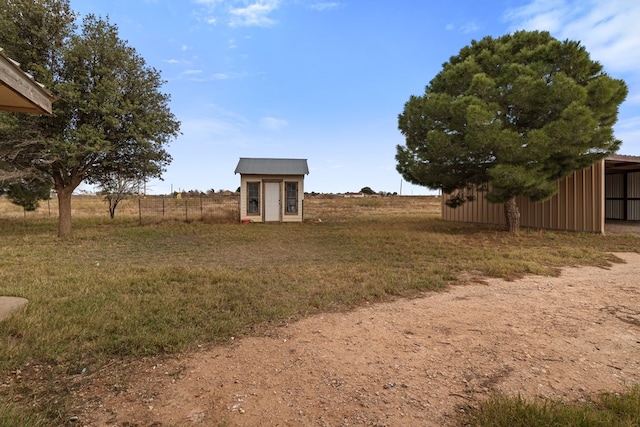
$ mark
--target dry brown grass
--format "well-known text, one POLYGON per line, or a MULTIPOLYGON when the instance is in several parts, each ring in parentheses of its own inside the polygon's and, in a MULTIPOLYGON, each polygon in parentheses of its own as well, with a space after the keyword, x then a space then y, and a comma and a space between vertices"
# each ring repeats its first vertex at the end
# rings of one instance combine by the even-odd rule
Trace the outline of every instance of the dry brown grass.
MULTIPOLYGON (((27 212, 21 207, 13 204, 8 200, 6 196, 0 196, 0 218, 57 218, 58 214, 58 201, 55 197, 49 200, 40 201, 38 209, 32 212, 27 212)), ((103 197, 95 195, 79 195, 72 198, 72 217, 109 217, 108 204, 103 197)), ((138 215, 138 208, 137 199, 133 198, 123 200, 118 206, 117 211, 117 215, 128 216, 133 216, 138 215)))
POLYGON ((441 198, 434 196, 403 196, 381 197, 349 198, 337 196, 317 196, 305 198, 305 220, 312 221, 331 219, 332 220, 348 220, 365 216, 377 216, 418 215, 436 217, 440 215, 441 209, 441 198))
MULTIPOLYGON (((381 215, 432 215, 436 216, 440 214, 440 197, 432 196, 408 196, 349 198, 338 196, 326 195, 322 196, 307 196, 304 202, 306 221, 330 220, 346 220, 362 216, 381 215)), ((239 221, 238 204, 237 198, 194 198, 187 201, 183 199, 176 199, 170 196, 145 196, 140 202, 136 196, 120 201, 116 211, 116 217, 127 219, 138 219, 141 213, 145 222, 155 218, 157 222, 163 220, 203 220, 209 223, 230 223, 239 221), (184 204, 189 203, 186 216, 184 204)), ((20 207, 9 202, 6 196, 0 196, 0 219, 19 218, 33 219, 58 218, 58 202, 56 198, 40 202, 39 208, 33 212, 26 212, 20 207)), ((72 218, 109 218, 108 204, 101 195, 75 195, 72 200, 72 218)))
MULTIPOLYGON (((145 196, 141 197, 133 196, 120 201, 116 210, 116 218, 123 220, 133 220, 144 223, 156 223, 164 221, 184 220, 188 221, 201 220, 211 223, 225 223, 238 222, 239 217, 237 198, 216 195, 203 197, 183 198, 177 199, 171 196, 145 196)), ((22 208, 13 204, 4 196, 0 196, 0 219, 19 218, 28 219, 58 218, 58 202, 55 197, 49 200, 41 201, 39 208, 32 212, 27 212, 22 208)), ((94 195, 75 195, 72 199, 72 218, 82 218, 109 219, 108 203, 102 196, 94 195)))
POLYGON ((0 388, 0 398, 17 402, 8 412, 37 411, 56 421, 70 398, 71 383, 81 372, 99 369, 108 360, 126 360, 143 356, 184 351, 196 345, 227 341, 230 336, 259 333, 272 325, 312 313, 350 309, 361 305, 401 297, 414 297, 478 275, 511 278, 526 274, 553 274, 564 265, 605 265, 616 260, 609 252, 638 251, 637 237, 526 230, 516 237, 494 227, 446 222, 439 219, 440 199, 436 197, 394 197, 357 199, 312 197, 305 199, 305 223, 266 225, 177 220, 139 223, 129 201, 111 222, 104 201, 95 196, 78 196, 73 199, 74 235, 64 239, 55 238, 57 216, 51 204, 44 203, 38 212, 26 214, 0 197, 0 294, 26 297, 31 303, 0 324, 0 376, 10 376, 10 372, 28 366, 49 366, 51 382, 41 380, 41 372, 28 379, 24 373, 21 387, 0 388))

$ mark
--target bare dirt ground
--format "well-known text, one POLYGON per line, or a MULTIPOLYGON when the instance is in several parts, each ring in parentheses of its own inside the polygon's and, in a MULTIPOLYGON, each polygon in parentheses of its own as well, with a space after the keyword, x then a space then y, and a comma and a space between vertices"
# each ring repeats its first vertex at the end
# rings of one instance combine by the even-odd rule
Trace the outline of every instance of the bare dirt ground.
POLYGON ((603 392, 618 392, 640 382, 640 254, 616 254, 623 262, 606 269, 589 267, 564 269, 559 277, 528 277, 518 281, 489 280, 451 287, 448 291, 430 294, 420 299, 373 305, 351 312, 319 315, 277 328, 270 337, 235 339, 229 345, 213 347, 172 359, 144 359, 129 377, 111 377, 107 370, 77 391, 77 425, 94 426, 260 426, 456 426, 458 414, 493 394, 570 401, 585 401, 603 392))

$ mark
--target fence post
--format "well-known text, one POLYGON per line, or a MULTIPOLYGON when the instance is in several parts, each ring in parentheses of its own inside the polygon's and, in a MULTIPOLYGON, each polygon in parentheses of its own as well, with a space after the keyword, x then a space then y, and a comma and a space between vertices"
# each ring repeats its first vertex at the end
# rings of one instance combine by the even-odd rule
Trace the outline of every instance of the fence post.
POLYGON ((162 216, 164 219, 165 213, 165 198, 163 195, 162 200, 162 216))
POLYGON ((185 205, 185 221, 188 221, 188 198, 185 197, 184 199, 185 205))
POLYGON ((142 223, 142 212, 141 203, 141 199, 142 198, 138 197, 139 217, 139 224, 141 227, 142 223))
POLYGON ((201 193, 200 195, 200 210, 201 216, 200 220, 204 219, 203 218, 203 197, 201 193))

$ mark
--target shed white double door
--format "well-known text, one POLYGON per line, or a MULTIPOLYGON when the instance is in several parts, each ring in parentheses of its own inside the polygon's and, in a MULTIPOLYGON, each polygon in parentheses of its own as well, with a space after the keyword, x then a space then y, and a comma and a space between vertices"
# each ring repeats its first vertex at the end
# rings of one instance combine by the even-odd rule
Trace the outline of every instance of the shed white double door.
POLYGON ((280 182, 264 182, 264 221, 267 222, 272 221, 279 222, 281 219, 281 199, 280 182))

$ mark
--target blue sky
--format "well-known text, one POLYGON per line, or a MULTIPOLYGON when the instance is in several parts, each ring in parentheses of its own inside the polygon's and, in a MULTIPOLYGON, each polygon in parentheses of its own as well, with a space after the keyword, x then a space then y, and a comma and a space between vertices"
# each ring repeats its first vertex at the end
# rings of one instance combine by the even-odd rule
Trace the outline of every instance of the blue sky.
MULTIPOLYGON (((612 77, 625 79, 630 93, 621 108, 615 135, 624 142, 619 154, 640 155, 640 23, 640 3, 636 0, 494 0, 490 1, 452 0, 440 2, 423 0, 116 0, 70 0, 71 7, 82 16, 91 13, 107 18, 119 28, 120 36, 168 81, 162 90, 171 95, 170 109, 181 122, 182 134, 167 148, 173 158, 162 181, 151 181, 146 192, 157 195, 182 190, 237 189, 240 178, 233 173, 239 157, 308 158, 310 173, 305 182, 305 191, 328 192, 357 191, 366 185, 377 191, 399 192, 402 179, 395 169, 396 145, 405 143, 397 128, 397 119, 410 95, 419 95, 448 59, 472 41, 488 35, 495 37, 518 30, 546 30, 559 39, 579 40, 612 77)), ((402 182, 402 194, 430 194, 434 191, 402 182)))

